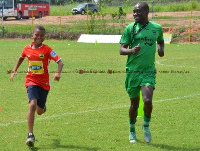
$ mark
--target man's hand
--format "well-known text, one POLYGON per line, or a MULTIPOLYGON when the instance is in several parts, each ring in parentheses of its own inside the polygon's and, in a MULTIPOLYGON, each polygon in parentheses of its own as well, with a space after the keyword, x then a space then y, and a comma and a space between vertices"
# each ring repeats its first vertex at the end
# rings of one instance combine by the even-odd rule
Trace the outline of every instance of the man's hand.
POLYGON ((165 56, 164 55, 164 51, 162 50, 163 51, 159 50, 158 51, 158 55, 161 57, 165 56))
POLYGON ((141 48, 139 43, 138 45, 131 49, 131 52, 134 54, 140 53, 139 52, 141 48))
POLYGON ((10 81, 13 81, 15 75, 17 75, 17 72, 16 71, 12 71, 11 74, 10 81))
POLYGON ((53 77, 53 81, 59 81, 60 79, 60 73, 56 72, 52 77, 53 77))

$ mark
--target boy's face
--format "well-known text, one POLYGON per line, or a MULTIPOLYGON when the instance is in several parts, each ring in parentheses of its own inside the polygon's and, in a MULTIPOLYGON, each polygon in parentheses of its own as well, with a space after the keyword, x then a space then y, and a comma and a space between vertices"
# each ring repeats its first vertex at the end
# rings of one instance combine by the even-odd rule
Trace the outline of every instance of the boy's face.
POLYGON ((34 45, 37 46, 41 46, 43 41, 44 41, 45 37, 45 34, 43 30, 35 29, 31 37, 32 37, 34 41, 34 45))

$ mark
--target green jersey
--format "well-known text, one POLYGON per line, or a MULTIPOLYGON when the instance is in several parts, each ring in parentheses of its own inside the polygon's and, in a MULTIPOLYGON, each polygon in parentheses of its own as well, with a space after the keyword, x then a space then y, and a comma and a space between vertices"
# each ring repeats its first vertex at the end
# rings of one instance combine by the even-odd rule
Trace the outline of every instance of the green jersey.
MULTIPOLYGON (((154 62, 155 62, 156 42, 157 41, 163 41, 163 31, 161 25, 158 24, 153 22, 149 22, 146 27, 145 27, 133 37, 133 30, 134 22, 133 22, 126 27, 125 30, 122 35, 120 40, 120 44, 128 44, 131 49, 140 43, 141 49, 138 54, 129 54, 127 59, 126 68, 129 71, 154 71, 155 67, 154 62)), ((135 31, 137 32, 143 25, 139 23, 137 23, 134 30, 135 31)))

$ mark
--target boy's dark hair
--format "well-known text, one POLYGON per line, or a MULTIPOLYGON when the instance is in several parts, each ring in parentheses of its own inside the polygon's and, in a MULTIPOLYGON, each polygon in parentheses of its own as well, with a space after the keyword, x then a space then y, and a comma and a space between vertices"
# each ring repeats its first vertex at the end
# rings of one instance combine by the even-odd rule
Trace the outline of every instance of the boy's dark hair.
POLYGON ((44 27, 42 26, 38 26, 34 27, 33 33, 35 30, 40 30, 44 32, 45 34, 46 31, 44 27))

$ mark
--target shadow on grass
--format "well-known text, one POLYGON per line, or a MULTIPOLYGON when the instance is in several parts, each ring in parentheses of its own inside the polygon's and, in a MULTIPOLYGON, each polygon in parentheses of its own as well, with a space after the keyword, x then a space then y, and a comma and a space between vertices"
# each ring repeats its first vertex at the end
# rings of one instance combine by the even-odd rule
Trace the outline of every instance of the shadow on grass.
POLYGON ((164 144, 159 144, 149 143, 151 144, 147 144, 153 147, 155 147, 161 149, 165 149, 171 151, 200 151, 200 147, 197 148, 193 147, 188 148, 180 147, 172 146, 164 144))
POLYGON ((47 149, 45 150, 52 149, 60 149, 58 148, 67 149, 65 150, 70 149, 88 151, 97 151, 101 148, 89 147, 80 146, 76 145, 78 146, 72 145, 62 145, 60 142, 62 141, 59 139, 53 139, 53 141, 52 145, 51 145, 47 147, 46 145, 43 147, 38 148, 36 147, 32 148, 28 148, 32 151, 38 151, 40 149, 47 149))
POLYGON ((35 147, 30 147, 29 150, 32 151, 39 151, 39 148, 35 147))

